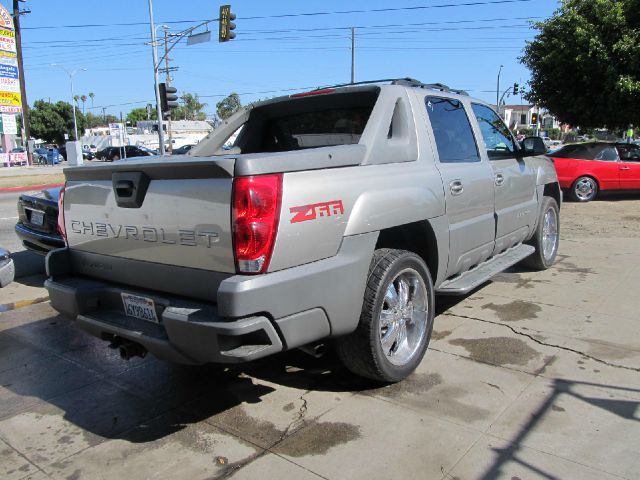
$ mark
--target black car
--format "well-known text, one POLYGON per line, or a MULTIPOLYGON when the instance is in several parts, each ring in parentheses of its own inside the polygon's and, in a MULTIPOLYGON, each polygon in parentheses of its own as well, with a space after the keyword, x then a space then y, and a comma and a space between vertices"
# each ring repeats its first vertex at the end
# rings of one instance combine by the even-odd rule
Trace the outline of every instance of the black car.
POLYGON ((129 145, 124 147, 107 147, 97 153, 96 156, 98 160, 107 161, 112 161, 124 158, 126 153, 126 158, 150 156, 156 155, 155 152, 144 147, 129 145))
POLYGON ((65 243, 57 228, 58 216, 58 199, 61 187, 44 190, 34 194, 27 193, 20 195, 17 206, 19 219, 15 227, 16 233, 21 240, 25 248, 45 255, 52 249, 64 247, 65 243))
POLYGON ((175 155, 180 155, 185 154, 191 150, 195 145, 196 144, 187 144, 178 148, 174 148, 171 152, 175 155))

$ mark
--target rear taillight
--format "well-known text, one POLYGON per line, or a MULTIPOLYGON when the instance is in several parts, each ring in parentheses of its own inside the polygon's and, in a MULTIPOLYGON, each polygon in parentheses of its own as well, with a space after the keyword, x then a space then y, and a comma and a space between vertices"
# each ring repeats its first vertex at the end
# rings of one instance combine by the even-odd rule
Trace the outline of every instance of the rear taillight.
POLYGON ((256 176, 238 177, 234 179, 233 190, 232 223, 235 261, 238 272, 255 274, 265 272, 269 265, 276 237, 281 206, 282 184, 282 174, 277 174, 256 176))
POLYGON ((62 187, 59 194, 58 203, 58 210, 57 229, 58 233, 62 236, 66 244, 67 241, 66 230, 64 220, 64 199, 65 189, 66 188, 62 187))

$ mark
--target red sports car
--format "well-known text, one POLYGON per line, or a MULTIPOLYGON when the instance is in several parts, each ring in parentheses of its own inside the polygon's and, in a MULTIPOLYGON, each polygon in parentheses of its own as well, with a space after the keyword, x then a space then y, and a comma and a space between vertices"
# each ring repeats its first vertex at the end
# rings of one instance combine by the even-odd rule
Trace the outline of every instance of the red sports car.
POLYGON ((625 143, 591 142, 593 143, 569 144, 548 155, 554 162, 560 184, 575 201, 585 202, 593 200, 602 191, 640 191, 640 145, 625 143))

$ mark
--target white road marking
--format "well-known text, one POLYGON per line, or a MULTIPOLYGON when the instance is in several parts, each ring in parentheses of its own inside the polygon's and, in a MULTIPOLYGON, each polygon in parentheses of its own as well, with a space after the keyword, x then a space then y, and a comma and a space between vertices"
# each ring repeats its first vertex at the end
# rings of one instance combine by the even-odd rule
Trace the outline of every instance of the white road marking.
POLYGON ((0 220, 15 220, 19 218, 18 216, 13 216, 15 217, 8 217, 0 218, 0 220))

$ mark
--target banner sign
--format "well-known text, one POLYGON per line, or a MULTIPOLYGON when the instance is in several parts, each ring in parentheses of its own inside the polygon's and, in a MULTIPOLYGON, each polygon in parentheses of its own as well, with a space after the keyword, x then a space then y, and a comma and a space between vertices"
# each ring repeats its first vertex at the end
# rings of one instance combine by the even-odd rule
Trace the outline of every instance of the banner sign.
POLYGON ((10 134, 17 135, 17 124, 15 115, 11 114, 2 114, 0 117, 0 129, 3 134, 10 134))
POLYGON ((5 78, 0 76, 0 90, 10 92, 20 93, 20 84, 19 79, 5 78))
POLYGON ((11 14, 4 6, 0 5, 0 28, 2 28, 10 30, 14 30, 13 18, 11 14))
POLYGON ((7 52, 14 53, 17 51, 16 48, 15 33, 12 31, 4 29, 0 29, 0 50, 7 52))
POLYGON ((0 91, 0 105, 14 106, 21 107, 21 98, 20 93, 0 91))
POLYGON ((9 114, 20 113, 22 109, 21 100, 21 93, 19 81, 19 71, 17 63, 16 42, 12 15, 4 6, 0 5, 0 112, 9 114))
MULTIPOLYGON (((18 68, 16 66, 3 64, 3 63, 0 63, 0 77, 10 78, 17 79, 19 78, 18 72, 18 68)), ((0 62, 1 62, 1 58, 0 57, 0 62)))

